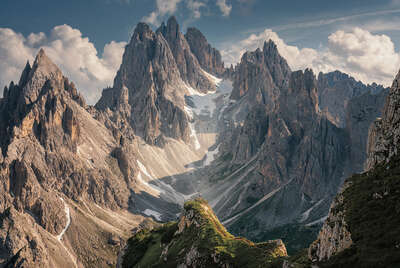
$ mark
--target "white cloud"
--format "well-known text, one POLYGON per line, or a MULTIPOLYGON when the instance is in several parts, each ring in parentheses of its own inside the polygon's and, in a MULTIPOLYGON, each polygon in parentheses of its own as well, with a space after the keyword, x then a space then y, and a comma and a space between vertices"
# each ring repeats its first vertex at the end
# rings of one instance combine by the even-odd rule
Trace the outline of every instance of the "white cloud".
POLYGON ((216 5, 217 3, 217 5, 220 9, 224 17, 225 16, 229 16, 230 13, 232 9, 232 5, 227 4, 226 0, 217 0, 216 5))
MULTIPOLYGON (((154 26, 158 26, 165 17, 175 14, 178 9, 180 3, 186 10, 184 11, 190 11, 189 15, 190 19, 199 19, 202 15, 202 9, 208 9, 208 0, 156 0, 156 9, 146 16, 142 18, 142 21, 150 24, 154 26)), ((223 16, 229 16, 232 9, 232 5, 228 4, 226 0, 216 0, 216 4, 223 16)))
POLYGON ((113 80, 122 60, 122 56, 126 42, 112 42, 105 45, 102 57, 99 56, 96 49, 87 37, 83 37, 80 31, 67 25, 55 26, 47 37, 44 33, 33 33, 26 37, 10 29, 0 28, 0 83, 1 89, 12 80, 17 81, 27 60, 32 62, 39 48, 43 47, 46 53, 54 63, 58 65, 66 76, 77 85, 77 87, 89 103, 95 103, 101 94, 102 89, 112 84, 113 80))
POLYGON ((152 12, 147 16, 141 19, 145 22, 153 25, 157 25, 160 23, 160 19, 167 15, 169 15, 174 14, 177 8, 177 5, 183 0, 156 0, 156 10, 152 12))
POLYGON ((187 7, 193 12, 193 16, 196 20, 197 19, 201 17, 200 7, 201 8, 206 6, 205 3, 199 1, 189 0, 187 2, 187 7))
POLYGON ((309 48, 300 48, 286 44, 276 33, 269 29, 257 35, 253 34, 241 41, 236 45, 221 51, 225 62, 229 64, 238 62, 242 54, 248 50, 254 50, 258 47, 262 48, 265 40, 273 40, 277 45, 279 52, 287 61, 289 65, 293 70, 311 68, 316 72, 327 72, 338 70, 345 72, 366 83, 378 82, 386 85, 390 85, 395 75, 400 67, 400 55, 396 51, 392 41, 387 35, 375 35, 365 30, 358 28, 354 28, 348 31, 337 31, 331 34, 328 38, 328 45, 318 50, 309 48))

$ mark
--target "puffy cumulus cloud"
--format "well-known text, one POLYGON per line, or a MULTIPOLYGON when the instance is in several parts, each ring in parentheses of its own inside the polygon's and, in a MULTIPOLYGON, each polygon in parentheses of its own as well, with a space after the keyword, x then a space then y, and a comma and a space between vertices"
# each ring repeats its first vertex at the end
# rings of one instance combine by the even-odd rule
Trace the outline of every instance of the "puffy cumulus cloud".
MULTIPOLYGON (((202 9, 208 10, 211 8, 207 5, 213 1, 203 0, 156 0, 156 6, 155 10, 148 15, 142 18, 142 21, 150 24, 156 26, 158 26, 165 17, 170 15, 175 14, 180 5, 187 10, 184 11, 189 11, 190 17, 194 19, 199 19, 202 15, 202 9)), ((232 5, 227 3, 227 0, 216 0, 215 3, 219 10, 218 12, 221 12, 223 16, 229 16, 232 9, 232 5)), ((240 0, 238 1, 244 1, 240 0)))
POLYGON ((278 48, 280 54, 287 60, 289 65, 294 69, 303 69, 309 66, 310 59, 315 59, 318 53, 315 50, 307 48, 300 49, 297 47, 288 45, 280 38, 276 32, 274 32, 270 29, 266 29, 265 31, 259 34, 252 34, 247 38, 241 41, 237 44, 225 50, 222 50, 221 53, 224 59, 227 64, 234 64, 239 61, 242 55, 247 51, 252 51, 258 48, 263 48, 264 41, 270 40, 274 41, 278 48))
POLYGON ((276 33, 269 29, 259 34, 253 34, 241 41, 236 45, 221 51, 224 61, 229 64, 238 62, 245 51, 251 51, 257 48, 262 48, 264 41, 272 39, 275 42, 281 55, 286 59, 290 67, 294 70, 311 68, 317 73, 321 71, 328 72, 338 70, 348 73, 357 79, 367 83, 377 82, 389 86, 400 67, 400 55, 396 52, 395 47, 391 39, 385 35, 375 35, 365 30, 358 28, 354 28, 348 31, 337 31, 328 36, 328 45, 318 50, 310 48, 300 48, 286 44, 276 33))
POLYGON ((36 54, 40 47, 44 48, 47 55, 51 58, 54 63, 58 65, 66 76, 75 83, 86 99, 90 103, 95 103, 100 96, 102 89, 112 84, 114 76, 122 61, 122 56, 126 42, 112 42, 105 45, 103 55, 99 56, 96 49, 87 37, 83 37, 80 31, 67 25, 61 25, 53 28, 49 36, 47 36, 43 33, 33 33, 26 37, 9 29, 0 28, 0 85, 2 88, 12 80, 17 81, 27 60, 32 62, 36 54))
POLYGON ((357 78, 363 81, 369 82, 376 81, 386 84, 390 84, 395 74, 400 66, 400 56, 395 50, 394 44, 388 36, 384 35, 374 35, 367 31, 359 28, 354 28, 351 32, 337 31, 329 36, 328 50, 325 54, 323 59, 327 59, 330 65, 333 65, 350 73, 357 78))
POLYGON ((154 25, 156 25, 160 24, 160 19, 167 15, 170 15, 176 12, 177 6, 182 0, 156 0, 156 10, 152 12, 147 16, 143 17, 142 20, 147 23, 154 25))
POLYGON ((223 15, 224 16, 229 16, 230 13, 232 9, 232 5, 229 5, 227 2, 227 0, 217 0, 217 2, 216 3, 223 15))

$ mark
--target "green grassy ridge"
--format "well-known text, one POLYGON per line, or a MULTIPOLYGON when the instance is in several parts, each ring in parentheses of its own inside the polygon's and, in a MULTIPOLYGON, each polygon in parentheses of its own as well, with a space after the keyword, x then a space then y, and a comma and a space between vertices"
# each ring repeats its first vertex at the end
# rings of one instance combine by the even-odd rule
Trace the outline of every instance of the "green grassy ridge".
POLYGON ((351 185, 345 189, 342 195, 344 199, 343 205, 340 209, 344 209, 345 220, 347 224, 354 244, 348 249, 332 257, 329 261, 320 264, 321 267, 356 267, 375 268, 384 267, 395 268, 400 267, 400 157, 396 156, 387 164, 381 164, 366 173, 354 175, 345 182, 351 185))
POLYGON ((196 263, 197 267, 221 267, 221 264, 227 264, 231 267, 281 267, 281 264, 286 254, 276 243, 272 241, 260 243, 256 243, 241 237, 236 237, 229 233, 217 218, 211 208, 204 199, 198 199, 186 202, 184 206, 184 213, 179 223, 175 222, 168 223, 152 230, 146 229, 140 231, 128 240, 128 244, 122 264, 124 268, 139 267, 175 267, 179 264, 184 262, 188 252, 192 252, 191 249, 195 248, 198 253, 196 257, 196 263), (183 229, 181 233, 177 232, 178 228, 183 229), (218 260, 216 264, 214 258, 218 260), (185 225, 184 229, 181 225, 185 225))

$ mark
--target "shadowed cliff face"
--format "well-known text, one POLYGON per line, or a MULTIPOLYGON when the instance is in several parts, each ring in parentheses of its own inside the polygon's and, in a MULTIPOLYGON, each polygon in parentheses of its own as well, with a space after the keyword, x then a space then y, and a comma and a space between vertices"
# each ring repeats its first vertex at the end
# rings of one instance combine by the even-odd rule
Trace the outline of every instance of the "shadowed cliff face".
POLYGON ((225 73, 224 63, 222 61, 220 52, 209 44, 205 36, 196 28, 191 27, 187 29, 185 37, 189 45, 192 52, 196 57, 201 67, 208 72, 215 75, 220 76, 225 73))
MULTIPOLYGON (((274 237, 273 230, 279 233, 279 228, 308 232, 311 227, 321 225, 327 214, 332 200, 346 176, 361 171, 366 157, 367 130, 372 121, 380 114, 387 91, 380 86, 366 86, 346 75, 338 72, 327 74, 320 74, 318 81, 311 70, 291 72, 284 59, 280 57, 275 45, 271 42, 264 44, 264 49, 244 54, 241 63, 236 67, 234 87, 231 96, 232 104, 226 108, 223 116, 225 128, 220 135, 220 158, 208 173, 211 181, 210 187, 203 191, 223 223, 234 233, 261 240, 274 237), (340 96, 346 95, 345 101, 332 105, 327 101, 328 95, 334 96, 335 92, 340 96), (342 125, 338 126, 337 122, 327 115, 327 111, 334 111, 340 109, 342 125), (321 111, 322 105, 327 110, 321 111)), ((293 247, 289 244, 291 250, 308 245, 299 243, 293 247)))
POLYGON ((320 219, 327 213, 329 204, 342 181, 348 159, 348 145, 345 131, 338 128, 319 113, 317 86, 315 76, 311 70, 292 72, 288 82, 283 84, 273 105, 269 105, 270 99, 252 109, 239 131, 238 135, 229 141, 233 158, 231 164, 227 163, 223 168, 238 170, 238 166, 244 165, 243 170, 228 183, 221 179, 217 183, 223 190, 226 183, 226 192, 221 196, 219 187, 215 187, 218 191, 205 193, 205 197, 211 200, 211 203, 224 224, 234 233, 248 236, 253 239, 265 239, 266 231, 277 227, 289 224, 300 224, 304 225, 320 219), (260 122, 265 122, 261 132, 257 131, 257 127, 262 126, 260 122), (228 185, 234 185, 238 183, 236 187, 229 189, 228 185))
MULTIPOLYGON (((370 85, 365 85, 361 82, 356 80, 348 75, 339 71, 335 71, 327 74, 319 73, 318 78, 319 102, 321 111, 327 118, 337 126, 341 128, 345 128, 348 121, 346 117, 347 110, 352 109, 348 107, 352 101, 352 100, 368 93, 372 95, 383 94, 384 91, 387 94, 388 89, 374 83, 370 85)), ((382 108, 384 103, 377 103, 377 107, 382 108)))
POLYGON ((366 164, 366 168, 367 170, 382 162, 388 162, 392 156, 397 155, 398 151, 398 143, 400 135, 398 124, 399 120, 400 94, 399 95, 400 87, 400 72, 396 77, 393 83, 386 101, 382 115, 382 119, 377 120, 371 127, 369 132, 368 149, 368 158, 366 164))
MULTIPOLYGON (((342 189, 335 199, 331 206, 329 214, 317 239, 309 248, 309 258, 314 262, 320 262, 321 267, 342 267, 346 266, 363 267, 395 267, 399 265, 398 244, 396 240, 399 236, 399 219, 396 215, 399 210, 398 204, 400 196, 399 187, 399 172, 398 168, 399 158, 397 152, 399 144, 397 137, 399 128, 396 114, 399 106, 399 75, 397 75, 387 97, 382 116, 370 128, 368 144, 368 157, 366 162, 367 172, 355 175, 347 179, 342 189)), ((371 97, 367 95, 363 98, 371 97)))

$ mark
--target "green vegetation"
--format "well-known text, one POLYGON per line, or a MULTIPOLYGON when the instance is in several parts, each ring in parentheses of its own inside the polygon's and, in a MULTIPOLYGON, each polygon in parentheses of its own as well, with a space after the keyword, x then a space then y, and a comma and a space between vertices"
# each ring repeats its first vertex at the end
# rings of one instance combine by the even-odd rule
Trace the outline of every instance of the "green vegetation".
POLYGON ((320 266, 323 267, 372 267, 376 268, 383 267, 400 267, 400 157, 395 157, 387 164, 382 164, 370 171, 363 174, 355 175, 347 180, 352 184, 343 192, 344 202, 345 217, 352 239, 354 243, 352 247, 331 258, 327 263, 320 266))
POLYGON ((306 226, 298 224, 289 224, 291 225, 286 225, 275 228, 267 232, 262 233, 259 238, 261 240, 282 239, 287 249, 288 255, 296 255, 300 252, 304 252, 304 249, 308 248, 311 243, 317 239, 318 233, 322 225, 306 226))
POLYGON ((185 202, 183 216, 178 223, 169 223, 152 230, 141 230, 128 240, 128 247, 123 262, 123 267, 176 267, 182 263, 188 262, 197 267, 222 267, 222 265, 230 265, 230 267, 279 267, 283 261, 282 257, 286 256, 286 250, 283 244, 278 241, 272 241, 261 243, 254 243, 242 237, 236 237, 229 233, 219 221, 205 200, 201 199, 185 202))

